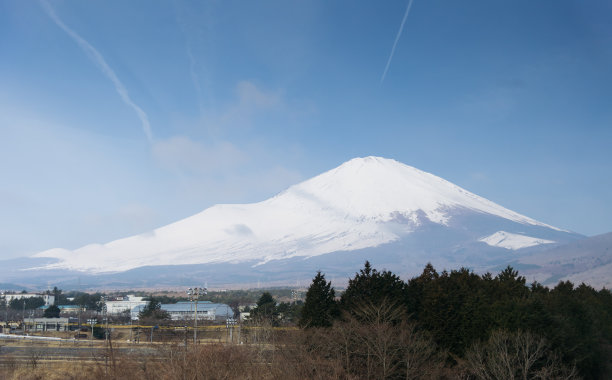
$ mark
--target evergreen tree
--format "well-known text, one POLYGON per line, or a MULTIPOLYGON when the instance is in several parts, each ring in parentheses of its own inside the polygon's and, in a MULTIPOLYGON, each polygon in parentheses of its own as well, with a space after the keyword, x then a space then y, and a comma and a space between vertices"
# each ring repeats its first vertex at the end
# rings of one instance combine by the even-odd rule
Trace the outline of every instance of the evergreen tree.
POLYGON ((431 263, 428 263, 425 267, 422 274, 420 276, 412 278, 408 283, 406 287, 406 304, 408 312, 411 313, 412 319, 419 320, 419 314, 422 308, 422 302, 425 290, 439 277, 439 275, 431 263))
POLYGON ((52 305, 45 309, 43 316, 46 318, 59 318, 60 316, 60 311, 61 311, 58 306, 54 305, 52 305))
POLYGON ((328 327, 332 326, 334 320, 339 314, 338 306, 335 300, 335 291, 331 286, 331 282, 326 282, 324 274, 318 271, 311 284, 306 294, 306 297, 299 324, 302 327, 328 327))
POLYGON ((63 292, 63 291, 56 286, 51 290, 47 290, 45 293, 48 295, 53 295, 54 297, 54 302, 52 302, 56 305, 66 305, 71 303, 68 299, 68 295, 64 293, 63 292))
POLYGON ((492 318, 494 323, 497 327, 512 331, 524 329, 527 317, 531 317, 527 314, 528 310, 528 299, 530 295, 530 289, 527 287, 525 278, 518 275, 518 271, 514 270, 511 266, 507 266, 503 271, 499 273, 489 285, 488 292, 490 297, 492 318))
POLYGON ((28 298, 23 298, 19 299, 15 298, 10 301, 9 307, 14 310, 21 310, 24 308, 29 310, 38 308, 41 306, 45 305, 44 299, 41 297, 30 297, 28 298))
POLYGON ((491 328, 489 301, 486 292, 485 281, 479 276, 465 268, 449 272, 443 271, 441 275, 425 287, 422 298, 418 321, 432 334, 437 343, 446 348, 453 354, 462 355, 465 348, 475 340, 486 338, 491 328))
POLYGON ((140 311, 139 315, 139 319, 155 319, 157 320, 170 319, 170 314, 166 311, 161 309, 161 303, 157 300, 155 298, 151 297, 148 304, 140 311))
POLYGON ((82 307, 88 310, 95 310, 100 311, 100 306, 99 308, 101 297, 101 293, 90 294, 82 292, 77 292, 72 295, 74 299, 71 303, 82 307))
POLYGON ((600 300, 599 293, 592 288, 584 284, 574 288, 574 284, 569 281, 561 282, 549 293, 548 302, 548 308, 553 315, 553 326, 549 330, 548 338, 555 347, 562 347, 563 360, 570 363, 574 361, 584 379, 608 378, 604 374, 611 361, 610 344, 612 340, 611 336, 606 336, 606 329, 610 328, 610 318, 606 314, 604 305, 598 304, 600 300))
POLYGON ((378 305, 383 303, 389 306, 398 306, 405 310, 406 298, 406 284, 396 275, 389 271, 380 272, 372 268, 369 261, 366 261, 364 267, 354 278, 349 280, 348 287, 341 297, 341 310, 356 316, 356 311, 365 306, 378 305))
POLYGON ((276 302, 272 296, 269 292, 264 292, 259 299, 255 308, 251 312, 250 319, 257 322, 263 322, 267 321, 274 325, 278 325, 278 311, 276 307, 276 302))
POLYGON ((299 301, 295 302, 282 302, 276 306, 276 310, 278 313, 278 319, 279 323, 284 324, 294 324, 299 319, 303 305, 303 301, 299 301))

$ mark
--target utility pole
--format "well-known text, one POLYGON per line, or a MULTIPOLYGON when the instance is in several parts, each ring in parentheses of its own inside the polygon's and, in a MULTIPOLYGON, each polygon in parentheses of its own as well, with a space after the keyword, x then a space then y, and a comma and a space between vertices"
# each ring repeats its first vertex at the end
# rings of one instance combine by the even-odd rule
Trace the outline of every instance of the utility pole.
POLYGON ((104 303, 102 310, 103 312, 103 316, 105 320, 105 338, 107 345, 108 343, 109 338, 108 323, 108 313, 106 301, 106 296, 104 296, 103 295, 102 300, 104 303))
MULTIPOLYGON (((81 314, 82 312, 83 306, 80 301, 79 303, 78 316, 78 334, 82 333, 81 332, 81 314)), ((80 276, 78 279, 78 289, 80 292, 81 285, 80 280, 80 276)), ((59 303, 59 300, 56 301, 54 298, 54 303, 57 302, 59 303)))
POLYGON ((109 338, 109 326, 108 313, 106 305, 105 306, 104 310, 106 317, 106 331, 105 336, 106 334, 106 340, 108 344, 109 338))
MULTIPOLYGON (((90 345, 93 345, 94 327, 94 326, 97 321, 92 318, 88 320, 88 321, 91 327, 90 345)), ((96 317, 97 319, 97 316, 96 317)))
MULTIPOLYGON (((9 326, 8 319, 8 309, 9 305, 8 300, 6 296, 6 294, 4 294, 4 298, 5 314, 5 326, 8 327, 9 327, 9 326)), ((10 332, 10 328, 9 329, 9 333, 10 332)), ((4 333, 4 330, 3 331, 4 333)))
POLYGON ((77 336, 80 336, 81 332, 81 313, 82 309, 81 305, 79 305, 78 312, 78 331, 77 336))

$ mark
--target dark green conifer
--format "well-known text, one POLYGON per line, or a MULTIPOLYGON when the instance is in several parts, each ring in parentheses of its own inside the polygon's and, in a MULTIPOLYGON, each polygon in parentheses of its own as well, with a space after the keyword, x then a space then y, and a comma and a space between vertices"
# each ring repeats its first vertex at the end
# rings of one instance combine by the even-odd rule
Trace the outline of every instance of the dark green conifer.
POLYGON ((257 306, 251 311, 250 319, 257 323, 269 323, 275 326, 278 325, 278 312, 276 302, 275 300, 269 292, 264 292, 261 296, 257 302, 257 306))
POLYGON ((318 271, 311 284, 306 294, 306 298, 299 323, 301 327, 328 327, 332 326, 334 319, 339 315, 338 306, 335 300, 335 291, 331 286, 331 282, 326 282, 324 274, 318 271))
POLYGON ((350 280, 347 288, 340 300, 341 310, 349 313, 355 317, 358 310, 364 306, 385 304, 389 306, 402 308, 405 312, 406 302, 406 284, 396 275, 389 271, 384 271, 380 272, 372 268, 369 262, 366 261, 363 269, 350 280))

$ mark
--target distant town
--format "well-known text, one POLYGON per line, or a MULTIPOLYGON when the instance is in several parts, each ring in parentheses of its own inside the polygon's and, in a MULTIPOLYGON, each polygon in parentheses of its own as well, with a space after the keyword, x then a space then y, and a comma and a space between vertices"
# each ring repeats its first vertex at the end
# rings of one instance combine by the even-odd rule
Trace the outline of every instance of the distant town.
MULTIPOLYGON (((6 334, 27 335, 42 333, 46 336, 80 339, 96 339, 95 332, 97 327, 103 326, 108 322, 116 329, 131 328, 136 321, 147 320, 147 311, 151 309, 163 316, 163 320, 170 324, 184 326, 186 321, 197 321, 202 325, 223 325, 230 323, 243 322, 249 318, 251 309, 257 306, 257 295, 263 291, 213 291, 209 293, 207 288, 190 288, 183 294, 176 292, 166 292, 162 295, 125 294, 113 293, 108 294, 71 291, 65 293, 57 288, 43 292, 17 292, 3 291, 0 295, 0 304, 4 311, 1 316, 0 333, 6 334), (227 302, 227 303, 211 301, 206 297, 227 302)), ((302 304, 303 291, 292 289, 270 289, 281 299, 286 299, 287 310, 302 304)), ((284 322, 290 323, 296 315, 292 314, 283 317, 284 322)))

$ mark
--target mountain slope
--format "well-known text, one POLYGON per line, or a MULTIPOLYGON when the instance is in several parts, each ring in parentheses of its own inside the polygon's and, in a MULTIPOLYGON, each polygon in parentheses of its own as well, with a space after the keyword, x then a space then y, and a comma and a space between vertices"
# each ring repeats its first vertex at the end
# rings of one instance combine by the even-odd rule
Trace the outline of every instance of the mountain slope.
MULTIPOLYGON (((457 238, 445 245, 457 251, 475 244, 481 250, 488 245, 477 240, 498 232, 517 234, 532 242, 568 242, 579 236, 550 226, 514 212, 467 191, 443 179, 393 160, 375 157, 353 159, 334 169, 292 187, 274 197, 259 203, 239 205, 216 205, 198 214, 147 233, 102 244, 93 244, 74 250, 54 249, 39 253, 36 257, 57 258, 58 262, 46 267, 100 273, 119 272, 145 266, 238 263, 248 263, 252 266, 260 266, 273 261, 320 256, 328 253, 361 251, 409 240, 435 227, 457 238)), ((501 248, 487 246, 495 251, 501 248)))
POLYGON ((569 280, 577 285, 583 282, 598 287, 612 288, 612 233, 608 233, 591 237, 560 246, 554 247, 538 253, 521 258, 519 262, 533 267, 524 273, 531 276, 544 283, 553 284, 559 281, 569 280))

